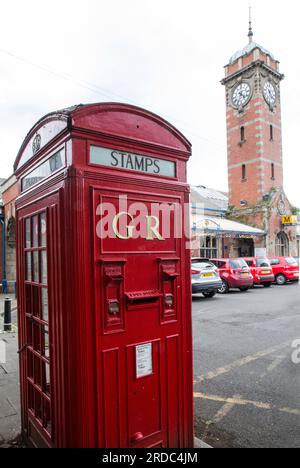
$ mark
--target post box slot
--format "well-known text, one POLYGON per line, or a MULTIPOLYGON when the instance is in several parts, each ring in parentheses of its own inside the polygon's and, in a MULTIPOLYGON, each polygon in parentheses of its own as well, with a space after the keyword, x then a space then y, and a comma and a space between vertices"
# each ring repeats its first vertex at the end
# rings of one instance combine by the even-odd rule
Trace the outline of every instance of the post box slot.
POLYGON ((160 298, 161 294, 159 291, 155 290, 150 290, 152 291, 142 291, 125 293, 125 297, 126 297, 128 302, 133 303, 140 303, 157 301, 160 298))

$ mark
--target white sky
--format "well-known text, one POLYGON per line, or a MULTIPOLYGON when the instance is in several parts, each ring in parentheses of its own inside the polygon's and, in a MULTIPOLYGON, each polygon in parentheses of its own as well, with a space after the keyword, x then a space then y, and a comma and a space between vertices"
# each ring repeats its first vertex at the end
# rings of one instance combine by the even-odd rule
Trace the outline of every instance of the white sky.
POLYGON ((164 117, 180 129, 193 144, 193 154, 189 167, 189 183, 227 190, 225 111, 224 88, 219 84, 224 72, 223 68, 232 54, 247 44, 249 1, 253 9, 254 40, 272 52, 281 63, 281 71, 287 76, 282 85, 282 107, 285 189, 293 204, 300 206, 300 191, 297 185, 299 168, 298 134, 300 130, 299 43, 300 3, 293 0, 282 2, 274 0, 234 0, 205 2, 198 0, 52 0, 48 2, 12 0, 8 1, 0 0, 0 177, 10 176, 16 154, 27 132, 37 120, 48 112, 75 104, 102 101, 116 101, 127 102, 146 108, 164 117))

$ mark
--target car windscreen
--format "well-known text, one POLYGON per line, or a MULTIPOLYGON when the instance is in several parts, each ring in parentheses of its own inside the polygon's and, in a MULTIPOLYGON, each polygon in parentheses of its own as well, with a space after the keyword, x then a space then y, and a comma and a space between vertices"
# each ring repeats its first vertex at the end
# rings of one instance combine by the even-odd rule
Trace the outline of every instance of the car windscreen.
POLYGON ((212 269, 216 268, 210 263, 205 262, 202 262, 198 263, 193 263, 193 268, 197 268, 202 270, 205 269, 212 269))
POLYGON ((264 258, 259 258, 258 260, 257 258, 256 264, 257 262, 257 267, 270 267, 270 263, 268 259, 264 258))
POLYGON ((287 258, 285 258, 286 263, 290 265, 297 265, 297 262, 295 258, 291 257, 287 258))
POLYGON ((239 269, 248 268, 248 266, 244 259, 231 259, 230 262, 230 266, 235 269, 239 269))
POLYGON ((280 265, 280 260, 278 259, 272 259, 271 258, 270 263, 272 266, 279 265, 280 265))

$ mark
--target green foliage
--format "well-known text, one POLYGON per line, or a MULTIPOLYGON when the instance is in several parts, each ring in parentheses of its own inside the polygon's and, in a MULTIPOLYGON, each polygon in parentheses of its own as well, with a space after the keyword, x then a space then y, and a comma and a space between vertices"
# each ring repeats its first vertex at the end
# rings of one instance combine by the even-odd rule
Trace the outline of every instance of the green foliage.
POLYGON ((297 206, 292 206, 291 211, 292 211, 292 215, 299 215, 300 213, 300 208, 296 207, 297 206))

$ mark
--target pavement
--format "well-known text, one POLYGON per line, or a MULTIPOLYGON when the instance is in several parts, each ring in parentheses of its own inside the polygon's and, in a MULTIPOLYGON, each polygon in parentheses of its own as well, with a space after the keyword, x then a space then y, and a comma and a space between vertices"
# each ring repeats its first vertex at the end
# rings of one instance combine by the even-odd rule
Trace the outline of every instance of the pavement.
POLYGON ((0 295, 0 448, 4 448, 9 441, 13 441, 20 434, 20 412, 19 389, 19 373, 18 364, 17 345, 16 309, 17 303, 13 295, 0 295), (10 297, 12 300, 12 313, 13 333, 3 333, 3 323, 4 297, 10 297), (3 353, 5 353, 5 359, 3 359, 3 353))
POLYGON ((200 296, 193 296, 194 371, 195 430, 197 436, 214 447, 287 448, 300 448, 300 365, 295 358, 300 357, 300 343, 298 343, 298 353, 292 345, 297 346, 296 340, 300 340, 300 288, 297 283, 281 287, 273 286, 269 290, 258 287, 246 293, 234 292, 224 296, 217 295, 214 299, 206 299, 200 296))

